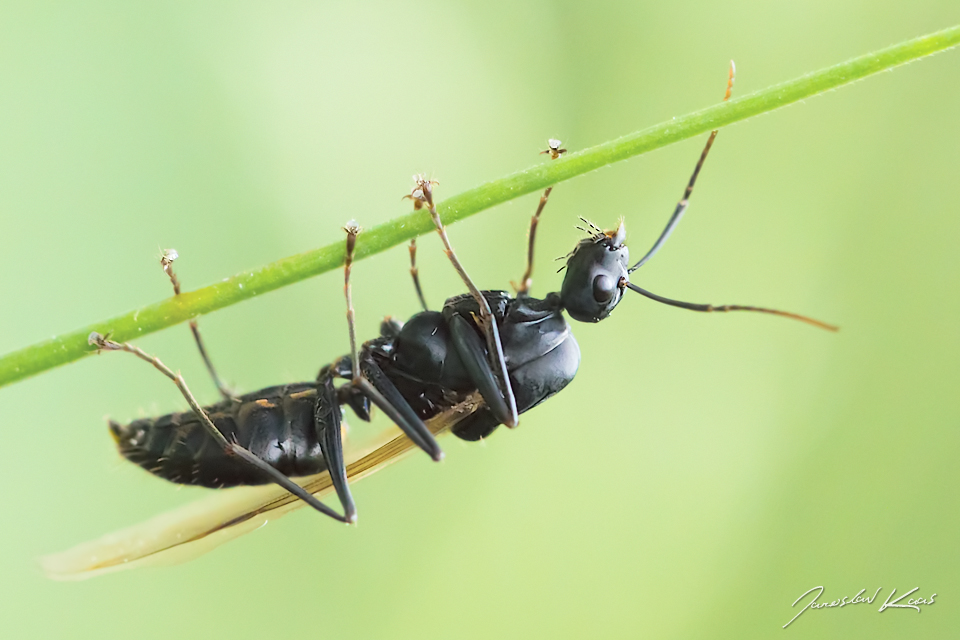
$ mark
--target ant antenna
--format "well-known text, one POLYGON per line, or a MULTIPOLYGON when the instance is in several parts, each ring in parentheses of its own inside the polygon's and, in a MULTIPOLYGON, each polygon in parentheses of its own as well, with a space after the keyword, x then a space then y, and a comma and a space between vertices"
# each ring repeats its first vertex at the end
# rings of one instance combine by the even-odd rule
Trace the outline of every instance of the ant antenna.
POLYGON ((800 321, 828 331, 837 332, 839 327, 803 315, 772 309, 752 306, 734 305, 723 305, 697 304, 675 300, 663 297, 646 290, 630 282, 621 282, 628 288, 642 295, 658 302, 677 307, 695 311, 704 312, 750 311, 775 315, 800 321))
MULTIPOLYGON (((648 252, 635 264, 627 272, 633 273, 655 255, 670 236, 685 212, 697 178, 718 133, 716 128, 711 133, 685 190, 683 197, 678 203, 674 212, 665 228, 658 239, 648 252)), ((728 82, 724 98, 725 102, 730 98, 735 80, 736 69, 733 61, 731 59, 728 77, 728 82)))

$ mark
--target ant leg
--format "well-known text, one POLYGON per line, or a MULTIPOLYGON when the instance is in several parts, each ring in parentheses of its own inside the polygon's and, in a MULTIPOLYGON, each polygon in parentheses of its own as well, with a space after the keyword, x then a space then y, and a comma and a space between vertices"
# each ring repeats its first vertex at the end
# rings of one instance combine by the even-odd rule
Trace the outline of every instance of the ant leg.
POLYGON ((235 456, 244 463, 259 470, 262 475, 302 500, 318 511, 341 522, 347 522, 347 519, 326 506, 311 494, 280 472, 237 443, 229 441, 217 428, 189 390, 182 376, 172 371, 157 358, 146 353, 130 343, 117 343, 94 331, 88 338, 88 343, 102 350, 128 352, 149 363, 174 382, 208 433, 227 454, 235 456))
MULTIPOLYGON (((528 239, 527 266, 519 286, 513 285, 517 291, 518 297, 527 295, 532 285, 532 275, 534 256, 535 239, 538 223, 543 210, 552 191, 553 185, 546 188, 541 198, 537 209, 531 220, 528 239)), ((551 138, 548 142, 549 148, 541 152, 541 154, 549 153, 554 160, 559 157, 568 150, 560 148, 561 142, 551 138)))
POLYGON ((315 405, 314 422, 320 447, 332 482, 342 506, 347 523, 355 523, 357 518, 355 504, 349 486, 343 452, 341 425, 341 409, 337 392, 333 385, 334 372, 330 366, 321 370, 317 383, 317 399, 315 405))
POLYGON ((471 294, 478 303, 480 316, 478 322, 486 338, 488 362, 497 382, 498 392, 506 407, 506 413, 498 418, 509 427, 515 427, 518 423, 518 414, 515 397, 509 378, 497 323, 488 302, 470 278, 455 254, 438 213, 432 197, 432 186, 434 182, 421 176, 416 176, 416 187, 408 197, 414 201, 415 210, 426 206, 437 229, 445 248, 445 252, 471 294))
POLYGON ((409 250, 411 267, 410 268, 410 273, 414 283, 415 289, 423 311, 428 311, 429 309, 423 294, 419 278, 419 273, 416 264, 416 253, 417 249, 416 244, 416 238, 410 240, 409 250))
POLYGON ((466 318, 458 312, 453 312, 446 321, 450 330, 453 344, 470 378, 477 388, 497 422, 506 424, 511 417, 510 408, 501 392, 497 379, 487 359, 482 340, 466 318))
POLYGON ((515 285, 518 297, 527 295, 532 285, 532 275, 536 232, 540 216, 546 204, 553 187, 552 186, 545 189, 537 209, 531 219, 528 238, 527 265, 519 286, 515 285))
POLYGON ((356 239, 361 229, 352 220, 343 228, 347 233, 344 290, 347 306, 347 314, 350 342, 351 384, 357 388, 388 416, 416 445, 437 461, 443 459, 443 453, 432 434, 416 413, 373 359, 364 354, 362 371, 356 343, 355 328, 355 315, 352 303, 352 292, 350 284, 350 276, 356 239))
MULTIPOLYGON (((658 239, 647 253, 635 264, 629 268, 628 273, 632 273, 642 266, 655 255, 670 236, 686 211, 696 180, 715 139, 718 133, 715 128, 711 133, 686 188, 683 196, 677 205, 665 228, 658 239)), ((728 81, 724 99, 725 102, 731 97, 736 71, 734 63, 731 59, 728 77, 728 81)))
MULTIPOLYGON (((349 406, 358 418, 366 422, 371 422, 370 400, 357 388, 352 385, 344 385, 337 389, 337 404, 349 406)), ((351 381, 353 368, 352 362, 349 356, 343 356, 337 361, 321 370, 317 380, 322 382, 324 374, 329 371, 333 377, 351 381)))
MULTIPOLYGON (((233 396, 218 376, 205 348, 198 326, 198 322, 194 319, 189 321, 190 328, 204 363, 222 397, 226 400, 233 400, 233 396)), ((179 256, 175 249, 165 250, 160 262, 163 270, 168 276, 174 288, 175 296, 179 296, 181 292, 180 282, 172 269, 172 264, 179 256)))
POLYGON ((433 435, 395 386, 372 358, 364 357, 361 363, 362 377, 353 381, 372 402, 378 406, 414 443, 435 461, 441 461, 445 455, 433 435))

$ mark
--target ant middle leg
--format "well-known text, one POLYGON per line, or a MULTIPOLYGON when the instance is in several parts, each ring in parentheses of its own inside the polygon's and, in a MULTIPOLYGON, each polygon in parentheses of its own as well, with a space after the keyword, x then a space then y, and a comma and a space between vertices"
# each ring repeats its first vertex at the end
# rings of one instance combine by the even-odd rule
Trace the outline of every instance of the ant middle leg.
POLYGON ((416 242, 416 238, 412 238, 409 245, 410 265, 410 272, 421 307, 423 311, 428 311, 429 309, 424 296, 419 278, 419 272, 416 263, 416 255, 417 249, 416 242))
MULTIPOLYGON (((189 325, 192 333, 203 361, 214 383, 222 397, 226 400, 233 400, 233 395, 222 382, 217 373, 209 357, 200 333, 196 319, 191 319, 189 325)), ((176 275, 172 269, 172 264, 179 256, 175 249, 170 249, 163 252, 160 260, 161 266, 173 285, 175 296, 179 296, 181 292, 181 285, 176 275)))
POLYGON ((178 388, 210 437, 218 444, 227 455, 234 456, 243 463, 259 471, 262 476, 296 496, 318 511, 340 522, 348 522, 347 518, 337 513, 279 471, 236 442, 232 442, 223 435, 197 401, 187 386, 181 374, 175 373, 156 357, 148 354, 139 348, 129 343, 117 343, 94 331, 88 338, 88 343, 102 351, 126 351, 149 363, 171 380, 178 388))
POLYGON ((426 208, 430 215, 445 247, 445 252, 479 307, 479 317, 477 321, 485 336, 487 352, 485 362, 482 354, 477 354, 473 349, 463 351, 458 347, 458 353, 464 358, 471 360, 474 369, 471 374, 484 378, 491 375, 499 393, 484 395, 484 399, 495 413, 498 420, 509 427, 515 427, 518 423, 518 414, 515 396, 510 382, 497 323, 488 302, 479 289, 468 275, 454 252, 441 219, 437 211, 432 195, 432 187, 437 183, 422 176, 415 176, 416 184, 411 194, 405 197, 413 200, 415 210, 426 208), (476 360, 476 355, 480 355, 480 361, 476 360))
POLYGON ((350 281, 356 237, 360 232, 360 227, 352 220, 344 228, 347 234, 346 253, 344 271, 344 291, 347 308, 347 315, 350 343, 349 372, 345 371, 339 374, 351 380, 351 384, 379 408, 420 448, 437 461, 443 459, 443 453, 431 432, 372 357, 365 353, 361 356, 358 352, 355 329, 355 315, 352 302, 352 292, 350 281))

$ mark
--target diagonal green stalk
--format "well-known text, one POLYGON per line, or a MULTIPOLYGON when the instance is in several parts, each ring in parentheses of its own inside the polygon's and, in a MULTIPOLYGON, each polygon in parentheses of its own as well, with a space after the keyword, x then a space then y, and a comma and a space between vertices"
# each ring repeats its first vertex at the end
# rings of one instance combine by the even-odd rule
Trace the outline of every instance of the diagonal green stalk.
MULTIPOLYGON (((898 44, 751 94, 722 103, 569 155, 560 160, 545 163, 484 184, 438 203, 437 208, 443 222, 449 224, 504 202, 605 166, 793 103, 960 44, 960 25, 898 44)), ((22 349, 0 358, 0 387, 62 364, 74 361, 94 351, 87 343, 87 336, 94 330, 121 342, 139 337, 338 267, 344 263, 345 244, 339 240, 334 244, 286 258, 257 269, 241 273, 216 284, 153 304, 22 349)), ((361 259, 433 230, 431 217, 422 211, 405 215, 366 231, 357 241, 354 259, 361 259)))

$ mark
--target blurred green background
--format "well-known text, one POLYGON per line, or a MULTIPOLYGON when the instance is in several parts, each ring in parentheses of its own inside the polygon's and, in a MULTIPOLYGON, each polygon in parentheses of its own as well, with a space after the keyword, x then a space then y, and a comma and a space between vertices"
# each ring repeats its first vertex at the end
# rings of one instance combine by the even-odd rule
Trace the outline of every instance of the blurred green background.
MULTIPOLYGON (((416 456, 355 486, 361 525, 343 529, 305 509, 183 566, 116 574, 84 583, 54 583, 41 576, 35 558, 125 526, 206 493, 167 484, 118 459, 103 421, 182 409, 178 392, 152 369, 130 357, 90 358, 0 390, 5 508, 0 535, 0 631, 5 638, 372 637, 943 638, 958 629, 960 386, 960 215, 960 51, 951 51, 721 132, 682 226, 638 282, 661 295, 701 302, 758 304, 794 310, 843 325, 838 336, 775 318, 692 314, 630 296, 604 324, 574 327, 584 355, 578 379, 563 393, 479 446, 446 438, 443 465, 416 456), (785 631, 796 597, 817 584, 827 587, 821 601, 878 589, 939 594, 932 608, 877 612, 878 604, 808 612, 785 631)), ((0 354, 169 296, 156 262, 159 246, 179 250, 178 272, 187 289, 341 238, 347 218, 372 226, 409 210, 410 174, 424 170, 441 181, 440 198, 533 164, 549 136, 576 150, 720 101, 729 58, 737 60, 739 95, 960 21, 956 1, 864 2, 729 2, 215 3, 4 3, 0 8, 0 354)), ((200 323, 221 374, 240 391, 314 377, 320 366, 348 349, 339 274, 331 273, 207 316, 200 323)), ((624 215, 635 255, 648 248, 673 210, 706 136, 558 185, 540 227, 534 293, 559 288, 554 261, 578 239, 577 215, 608 226, 624 215)), ((505 287, 522 272, 527 225, 538 196, 530 195, 451 227, 452 242, 480 286, 505 287)), ((406 317, 418 310, 401 247, 357 264, 354 283, 360 336, 372 337, 383 314, 406 317)), ((138 344, 183 371, 202 401, 217 398, 184 325, 145 338, 138 344)), ((433 235, 421 240, 421 274, 433 307, 462 289, 433 235)))

